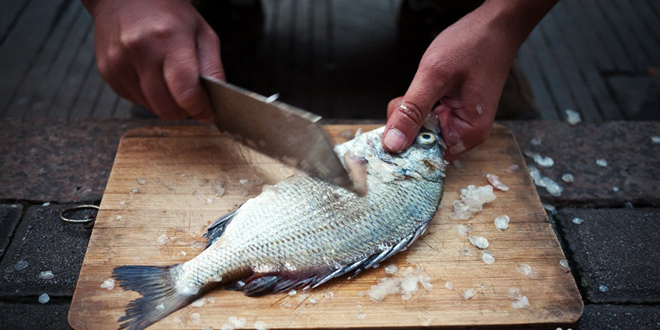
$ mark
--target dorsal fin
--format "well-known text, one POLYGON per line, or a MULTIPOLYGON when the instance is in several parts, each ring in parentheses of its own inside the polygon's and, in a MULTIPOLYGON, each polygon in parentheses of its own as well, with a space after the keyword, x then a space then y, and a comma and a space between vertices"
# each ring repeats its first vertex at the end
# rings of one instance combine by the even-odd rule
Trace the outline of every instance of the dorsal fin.
POLYGON ((208 239, 207 247, 211 245, 214 241, 222 235, 226 227, 233 218, 235 214, 240 208, 240 206, 232 211, 217 219, 207 227, 206 232, 203 237, 208 239))

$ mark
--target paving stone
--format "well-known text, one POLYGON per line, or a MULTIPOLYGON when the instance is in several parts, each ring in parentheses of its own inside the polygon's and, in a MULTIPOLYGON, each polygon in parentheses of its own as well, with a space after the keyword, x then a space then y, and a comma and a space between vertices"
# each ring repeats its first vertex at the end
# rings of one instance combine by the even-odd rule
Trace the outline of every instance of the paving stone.
POLYGON ((14 238, 8 248, 5 256, 0 263, 0 296, 38 296, 43 293, 47 293, 52 296, 72 296, 88 243, 91 231, 80 224, 65 223, 59 219, 59 212, 73 204, 66 205, 30 206, 21 222, 14 238), (54 276, 49 279, 40 278, 40 272, 51 271, 54 276))
POLYGON ((19 204, 1 204, 0 209, 0 260, 4 254, 6 249, 13 235, 15 227, 20 219, 22 212, 23 207, 19 204))
POLYGON ((10 119, 0 121, 0 173, 0 199, 17 200, 25 200, 43 202, 49 201, 62 202, 96 201, 100 200, 106 185, 120 139, 125 132, 135 127, 161 125, 159 126, 198 125, 197 121, 129 120, 55 120, 33 119, 29 120, 10 119))
POLYGON ((19 330, 28 329, 71 330, 67 320, 70 301, 63 301, 53 302, 54 299, 45 304, 40 304, 37 297, 33 297, 34 303, 30 303, 26 301, 16 302, 0 302, 0 329, 6 329, 19 330))
POLYGON ((660 329, 660 308, 656 306, 634 305, 585 305, 584 311, 582 317, 579 322, 578 330, 603 330, 607 329, 618 330, 643 329, 660 329))
MULTIPOLYGON (((638 207, 660 207, 660 144, 652 142, 651 137, 660 135, 660 121, 630 122, 612 121, 601 124, 584 123, 574 126, 558 121, 528 121, 522 122, 505 121, 499 122, 513 130, 522 151, 529 151, 554 160, 554 166, 547 168, 536 165, 542 174, 556 181, 564 188, 560 196, 552 196, 543 188, 538 188, 539 195, 543 201, 556 206, 605 207, 623 207, 627 201, 638 207), (574 182, 570 183, 563 182, 561 178, 566 172, 574 175, 574 182), (604 167, 596 164, 597 159, 604 159, 608 164, 604 167), (532 145, 532 139, 540 139, 540 145, 532 145)), ((524 157, 528 165, 535 164, 532 158, 524 157)))
POLYGON ((628 303, 660 303, 660 251, 657 247, 657 240, 660 229, 660 209, 560 209, 557 218, 561 226, 576 267, 584 299, 588 302, 617 304, 628 303), (583 223, 576 225, 573 221, 574 217, 582 219, 583 223))

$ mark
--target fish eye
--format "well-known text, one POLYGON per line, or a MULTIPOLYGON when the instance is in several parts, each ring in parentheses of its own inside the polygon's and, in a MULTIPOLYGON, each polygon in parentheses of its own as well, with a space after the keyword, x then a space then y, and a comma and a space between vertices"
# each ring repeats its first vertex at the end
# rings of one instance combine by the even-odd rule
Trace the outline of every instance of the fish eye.
POLYGON ((431 133, 427 132, 423 132, 418 135, 416 140, 419 145, 425 148, 430 148, 436 144, 437 143, 437 139, 435 135, 431 133))

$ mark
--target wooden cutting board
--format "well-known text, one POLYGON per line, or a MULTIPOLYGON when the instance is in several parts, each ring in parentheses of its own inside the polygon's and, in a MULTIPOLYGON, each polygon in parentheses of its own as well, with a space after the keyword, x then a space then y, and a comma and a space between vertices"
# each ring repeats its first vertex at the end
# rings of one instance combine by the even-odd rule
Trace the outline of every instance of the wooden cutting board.
MULTIPOLYGON (((449 166, 443 200, 426 234, 405 251, 391 258, 378 268, 367 271, 354 279, 338 278, 312 291, 248 298, 238 292, 216 290, 207 294, 201 307, 187 306, 153 325, 148 329, 220 329, 230 317, 245 318, 245 328, 254 328, 257 320, 271 329, 338 328, 397 328, 493 326, 554 329, 574 323, 582 314, 583 304, 571 272, 559 263, 565 258, 528 174, 518 146, 511 132, 497 124, 486 143, 461 157, 461 167, 449 166), (423 269, 423 273, 431 277, 433 286, 429 291, 421 288, 408 301, 391 294, 378 304, 363 294, 384 277, 392 277, 383 270, 389 264, 398 265, 400 272, 409 267, 423 269), (468 221, 454 221, 449 216, 453 203, 460 195, 460 189, 472 185, 487 185, 486 173, 496 174, 511 189, 506 192, 496 190, 497 199, 468 221), (481 252, 456 231, 459 224, 470 227, 470 235, 483 236, 490 242, 489 250, 497 261, 491 265, 484 263, 481 252), (515 309, 506 294, 513 286, 529 299, 529 308, 515 309), (507 214, 511 220, 508 231, 498 231, 493 224, 494 217, 507 214), (515 270, 519 264, 529 265, 539 273, 534 280, 515 270), (476 290, 473 298, 463 299, 463 292, 470 289, 476 290), (445 288, 447 282, 452 282, 453 289, 445 288)), ((234 142, 211 127, 154 127, 135 129, 125 134, 121 141, 93 231, 69 312, 69 322, 74 329, 115 329, 127 303, 140 295, 117 287, 109 290, 100 286, 109 278, 114 267, 126 264, 165 265, 187 261, 202 251, 205 244, 202 234, 209 223, 260 193, 262 184, 272 184, 292 174, 294 170, 272 159, 234 142)), ((333 125, 326 128, 337 143, 346 142, 345 134, 354 132, 359 126, 333 125)), ((377 127, 364 125, 362 129, 366 131, 377 127)))

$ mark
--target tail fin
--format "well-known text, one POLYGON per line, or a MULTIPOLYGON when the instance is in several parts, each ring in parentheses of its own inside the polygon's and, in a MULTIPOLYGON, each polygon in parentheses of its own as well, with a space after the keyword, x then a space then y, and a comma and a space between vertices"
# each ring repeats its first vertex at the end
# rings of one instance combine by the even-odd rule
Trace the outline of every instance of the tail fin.
POLYGON ((125 322, 120 325, 120 329, 138 330, 143 329, 190 303, 195 296, 177 292, 174 287, 170 270, 178 265, 161 267, 153 266, 142 266, 127 265, 118 267, 113 270, 113 276, 125 290, 136 291, 144 296, 130 302, 126 309, 126 315, 120 318, 118 322, 125 322))

